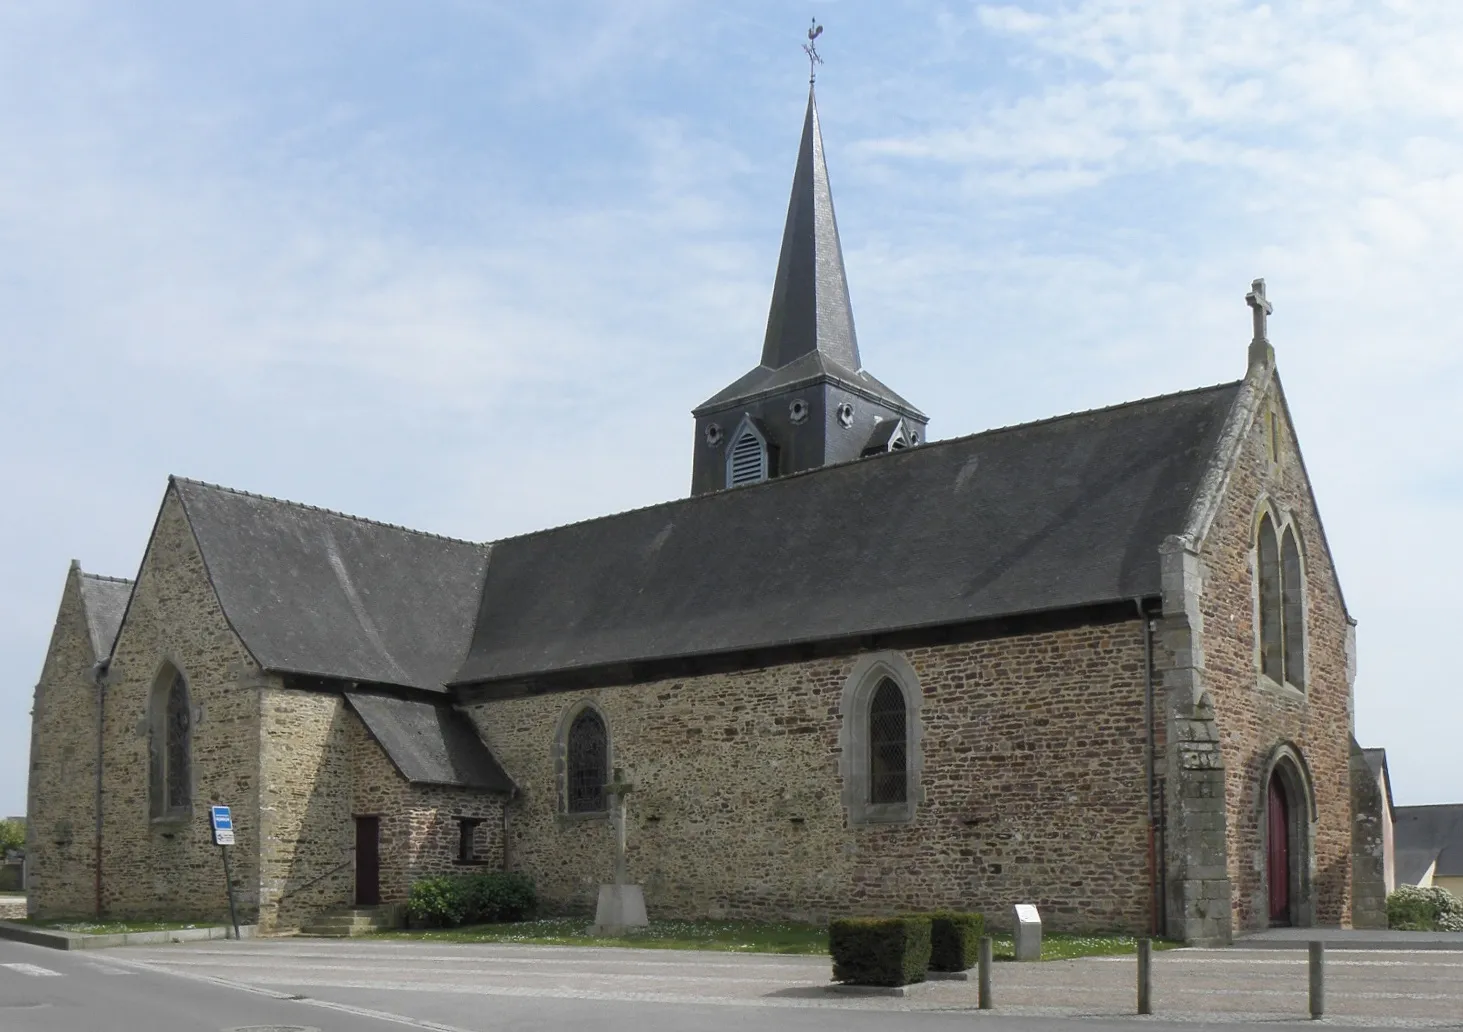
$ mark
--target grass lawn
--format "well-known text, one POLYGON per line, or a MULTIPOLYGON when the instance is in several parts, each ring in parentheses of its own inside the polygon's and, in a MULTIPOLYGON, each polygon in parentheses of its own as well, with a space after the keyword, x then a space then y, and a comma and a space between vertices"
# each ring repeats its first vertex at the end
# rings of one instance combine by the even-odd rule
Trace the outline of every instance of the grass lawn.
POLYGON ((117 934, 135 932, 166 931, 208 926, 193 922, 137 921, 117 921, 95 922, 68 920, 39 920, 26 918, 21 922, 40 928, 82 934, 117 934))
MULTIPOLYGON (((590 921, 580 916, 503 924, 488 924, 448 929, 377 932, 371 937, 465 943, 510 943, 540 945, 604 946, 785 954, 828 955, 827 925, 725 921, 653 921, 648 928, 616 937, 599 937, 589 934, 590 921)), ((1136 953, 1136 940, 1133 936, 1048 934, 1043 937, 1043 960, 1068 959, 1087 956, 1136 953)), ((993 937, 993 955, 996 960, 1014 960, 1014 948, 1010 935, 993 937)), ((1181 944, 1155 939, 1154 949, 1171 948, 1181 944)))

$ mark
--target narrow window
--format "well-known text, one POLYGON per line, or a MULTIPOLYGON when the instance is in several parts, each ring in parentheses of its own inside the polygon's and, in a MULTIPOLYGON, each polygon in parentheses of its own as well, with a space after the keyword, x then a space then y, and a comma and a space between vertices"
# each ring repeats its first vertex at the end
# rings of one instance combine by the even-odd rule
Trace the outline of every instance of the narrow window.
POLYGON ((1284 642, 1284 678, 1297 689, 1305 686, 1304 652, 1304 596, 1300 556, 1295 535, 1288 527, 1283 536, 1281 555, 1282 569, 1284 642))
POLYGON ((1258 539, 1261 660, 1263 673, 1278 683, 1284 681, 1282 593, 1282 583, 1278 544, 1275 529, 1270 517, 1267 513, 1261 520, 1258 539))
POLYGON ((607 732, 603 720, 594 709, 585 709, 576 716, 569 731, 566 751, 567 759, 567 808, 569 812, 600 812, 606 809, 604 789, 608 764, 607 732))
POLYGON ((763 440, 748 426, 743 431, 734 444, 728 457, 728 486, 737 486, 760 482, 767 479, 768 473, 767 451, 763 440))
POLYGON ((161 748, 157 750, 161 769, 158 773, 160 806, 158 815, 174 814, 188 810, 191 805, 191 708, 186 682, 181 673, 175 673, 168 686, 165 698, 161 700, 163 711, 161 715, 161 748))
POLYGON ((869 715, 870 803, 901 803, 907 801, 907 740, 905 699, 899 686, 890 678, 883 678, 871 698, 869 715))
POLYGON ((477 827, 482 823, 481 819, 475 818, 458 818, 459 841, 458 846, 458 861, 462 863, 475 863, 475 844, 477 827))
POLYGON ((1272 408, 1269 413, 1269 433, 1270 455, 1271 463, 1279 463, 1279 424, 1278 413, 1272 408))

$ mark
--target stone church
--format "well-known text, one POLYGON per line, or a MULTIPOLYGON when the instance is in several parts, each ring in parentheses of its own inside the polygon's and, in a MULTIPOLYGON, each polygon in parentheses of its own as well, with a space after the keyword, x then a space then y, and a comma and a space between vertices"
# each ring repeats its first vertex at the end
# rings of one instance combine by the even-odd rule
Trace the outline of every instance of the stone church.
POLYGON ((695 409, 691 497, 500 541, 466 542, 178 477, 170 478, 133 581, 69 570, 34 703, 28 821, 32 914, 219 918, 227 908, 219 851, 209 841, 208 806, 231 805, 238 839, 229 854, 242 918, 265 931, 294 928, 331 909, 402 901, 415 878, 440 872, 503 868, 531 874, 550 909, 587 912, 614 862, 605 785, 616 768, 632 783, 627 866, 653 917, 803 918, 955 907, 1002 917, 1016 901, 1036 903, 1050 929, 1150 932, 1202 943, 1273 924, 1360 925, 1379 921, 1379 834, 1353 732, 1354 634, 1268 341, 1263 281, 1249 293, 1254 331, 1241 379, 935 443, 925 439, 927 416, 862 366, 815 106, 810 93, 760 363, 695 409))

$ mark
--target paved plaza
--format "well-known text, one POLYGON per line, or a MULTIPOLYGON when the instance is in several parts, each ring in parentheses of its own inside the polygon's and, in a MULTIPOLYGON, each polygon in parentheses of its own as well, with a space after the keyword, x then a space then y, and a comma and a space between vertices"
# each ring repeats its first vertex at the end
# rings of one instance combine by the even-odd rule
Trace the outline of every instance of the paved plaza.
MULTIPOLYGON (((1228 1024, 1246 1021, 1307 1023, 1307 963, 1305 950, 1245 949, 1167 951, 1154 955, 1154 1017, 1135 1018, 1135 960, 1129 956, 1034 964, 998 963, 994 969, 995 1011, 979 1013, 974 982, 932 982, 904 998, 830 994, 826 958, 638 950, 295 938, 128 948, 70 954, 0 943, 0 1027, 51 1031, 74 1026, 43 1022, 45 1010, 7 1010, 5 1001, 41 984, 54 997, 102 991, 116 988, 133 975, 169 994, 214 993, 225 1008, 240 1000, 283 1009, 299 1025, 321 1028, 414 1027, 450 1032, 570 1027, 590 1018, 601 1030, 712 1029, 760 1027, 824 1029, 985 1027, 1055 1028, 1102 1018, 1105 1025, 1228 1024), (8 954, 28 950, 20 961, 8 954)), ((1354 1027, 1463 1027, 1463 953, 1431 949, 1351 950, 1327 954, 1327 1024, 1354 1027)), ((246 1023, 220 1017, 210 1024, 180 1023, 175 1027, 223 1029, 246 1023)))

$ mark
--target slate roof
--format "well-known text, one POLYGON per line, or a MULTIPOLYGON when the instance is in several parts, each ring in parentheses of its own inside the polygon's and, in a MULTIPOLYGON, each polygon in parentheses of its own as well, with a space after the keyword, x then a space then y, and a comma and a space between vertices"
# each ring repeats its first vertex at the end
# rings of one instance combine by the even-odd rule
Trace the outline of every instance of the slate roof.
POLYGON ((84 613, 94 655, 99 660, 109 657, 133 588, 133 581, 119 578, 107 577, 81 572, 79 582, 84 613))
POLYGON ((181 499, 224 614, 263 669, 440 690, 465 656, 485 567, 488 547, 176 477, 171 481, 181 499))
POLYGON ((1436 859, 1435 876, 1463 877, 1463 804, 1437 804, 1431 805, 1397 807, 1394 812, 1394 844, 1397 861, 1398 883, 1415 884, 1436 859))
POLYGON ((471 788, 509 793, 515 786, 481 740, 468 718, 449 704, 370 693, 346 692, 346 698, 403 776, 410 782, 471 788))
POLYGON ((469 657, 454 679, 460 684, 513 679, 605 665, 834 639, 1152 596, 1160 593, 1159 544, 1181 528, 1240 385, 1231 383, 918 447, 494 543, 469 657))
POLYGON ((835 379, 874 396, 922 420, 924 415, 862 368, 814 93, 810 90, 760 361, 759 365, 695 409, 698 414, 814 378, 835 379))

